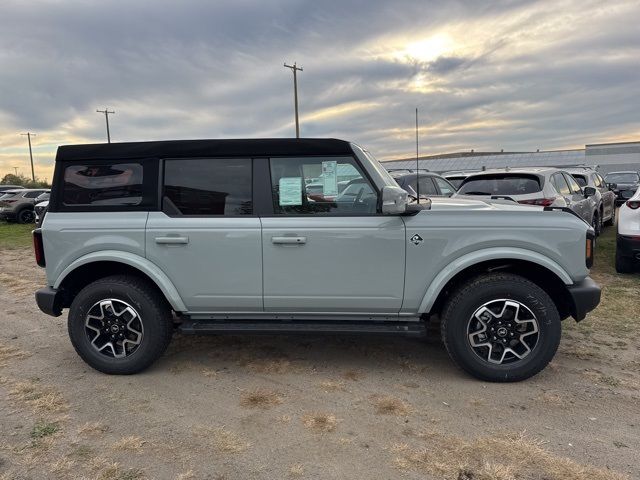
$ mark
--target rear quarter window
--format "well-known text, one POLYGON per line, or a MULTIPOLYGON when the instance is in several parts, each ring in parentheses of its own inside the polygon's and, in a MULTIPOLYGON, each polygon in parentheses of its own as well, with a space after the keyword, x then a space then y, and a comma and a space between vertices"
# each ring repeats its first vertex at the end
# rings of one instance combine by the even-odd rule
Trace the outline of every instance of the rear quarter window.
POLYGON ((64 206, 134 206, 142 204, 143 192, 143 168, 141 163, 130 163, 94 164, 77 164, 65 166, 62 187, 62 202, 64 206))
POLYGON ((542 187, 539 179, 536 175, 520 174, 496 174, 494 175, 485 175, 477 177, 468 177, 462 184, 458 192, 459 194, 474 195, 522 195, 536 193, 540 191, 542 187))

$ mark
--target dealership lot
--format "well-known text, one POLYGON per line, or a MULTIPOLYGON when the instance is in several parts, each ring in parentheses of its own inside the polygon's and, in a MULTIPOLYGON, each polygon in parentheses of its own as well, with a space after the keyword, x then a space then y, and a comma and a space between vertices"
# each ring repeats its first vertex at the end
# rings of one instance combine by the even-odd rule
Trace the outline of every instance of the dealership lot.
POLYGON ((430 478, 473 479, 544 478, 637 478, 639 469, 640 336, 640 275, 617 275, 614 270, 615 228, 608 228, 598 241, 593 278, 603 286, 603 303, 580 324, 566 320, 560 349, 551 366, 529 381, 512 384, 493 384, 477 381, 453 367, 437 335, 425 340, 325 336, 175 337, 166 355, 148 371, 135 376, 106 376, 93 371, 80 360, 67 340, 66 317, 50 318, 39 311, 33 300, 33 291, 44 284, 44 272, 34 265, 27 226, 0 224, 0 304, 4 307, 0 346, 0 478, 92 478, 115 479, 154 478, 430 478))

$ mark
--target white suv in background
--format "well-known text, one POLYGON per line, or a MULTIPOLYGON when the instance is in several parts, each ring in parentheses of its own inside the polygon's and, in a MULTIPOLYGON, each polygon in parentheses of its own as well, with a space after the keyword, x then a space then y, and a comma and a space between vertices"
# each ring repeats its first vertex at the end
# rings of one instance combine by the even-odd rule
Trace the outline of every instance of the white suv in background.
POLYGON ((630 273, 640 265, 640 188, 638 188, 633 196, 620 206, 618 217, 618 225, 616 247, 616 271, 619 273, 630 273))

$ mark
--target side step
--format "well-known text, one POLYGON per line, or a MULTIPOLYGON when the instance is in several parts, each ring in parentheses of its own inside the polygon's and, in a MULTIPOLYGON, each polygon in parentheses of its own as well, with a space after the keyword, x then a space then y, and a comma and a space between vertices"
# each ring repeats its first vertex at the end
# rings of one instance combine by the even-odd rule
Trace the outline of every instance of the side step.
POLYGON ((412 336, 424 336, 426 332, 425 323, 416 321, 411 322, 395 321, 313 321, 306 320, 296 321, 285 321, 273 320, 267 321, 245 320, 192 320, 188 319, 179 325, 178 329, 181 333, 190 335, 201 334, 235 334, 239 333, 286 334, 330 333, 335 334, 376 334, 412 336))

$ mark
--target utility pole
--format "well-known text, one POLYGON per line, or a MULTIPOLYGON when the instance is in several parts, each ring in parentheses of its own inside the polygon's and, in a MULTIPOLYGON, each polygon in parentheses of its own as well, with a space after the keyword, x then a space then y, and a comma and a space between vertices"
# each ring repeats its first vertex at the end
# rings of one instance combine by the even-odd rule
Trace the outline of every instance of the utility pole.
POLYGON ((35 180, 34 167, 32 150, 31 139, 32 136, 36 136, 36 134, 29 132, 21 134, 23 136, 27 136, 28 140, 30 159, 31 165, 32 179, 35 183, 35 180))
POLYGON ((289 65, 286 63, 284 63, 284 67, 291 69, 293 73, 294 83, 294 92, 295 114, 296 134, 296 138, 300 138, 299 131, 299 127, 298 104, 297 81, 297 71, 303 71, 303 67, 298 67, 295 61, 293 65, 289 65))
POLYGON ((109 120, 108 118, 109 114, 115 114, 115 111, 109 111, 105 106, 105 110, 96 110, 97 113, 103 113, 105 116, 106 125, 107 137, 108 143, 110 143, 110 135, 109 124, 109 120))
POLYGON ((416 151, 416 186, 417 190, 416 192, 418 197, 417 202, 419 205, 420 201, 420 193, 419 170, 419 141, 418 118, 418 109, 416 106, 415 113, 415 129, 416 151))
POLYGON ((15 174, 17 178, 18 174, 18 167, 15 166, 11 168, 14 168, 15 174))

